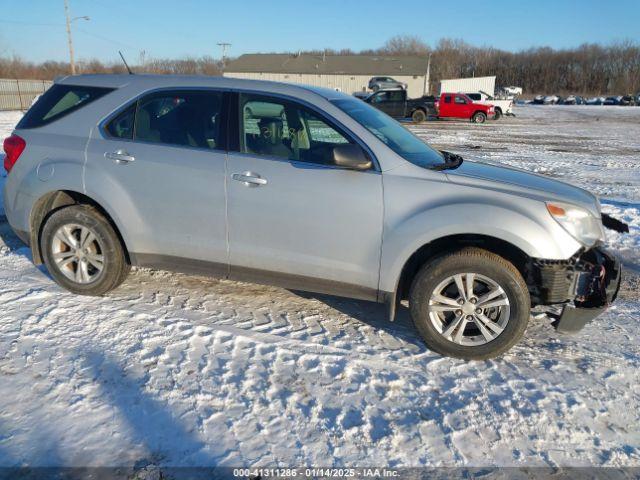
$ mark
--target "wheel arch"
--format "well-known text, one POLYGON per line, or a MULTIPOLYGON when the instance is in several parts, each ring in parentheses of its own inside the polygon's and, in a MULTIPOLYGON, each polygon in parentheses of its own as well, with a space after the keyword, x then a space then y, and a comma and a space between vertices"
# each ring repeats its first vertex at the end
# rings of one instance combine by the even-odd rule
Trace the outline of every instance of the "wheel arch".
POLYGON ((41 235, 44 224, 50 215, 61 208, 72 205, 89 205, 93 207, 105 217, 114 230, 120 241, 125 254, 127 263, 131 264, 128 248, 120 229, 109 212, 96 201, 90 197, 82 193, 72 190, 55 190, 47 193, 40 197, 34 204, 29 217, 30 235, 30 245, 32 252, 33 262, 38 265, 43 263, 42 254, 40 246, 41 235))
POLYGON ((427 262, 443 254, 454 252, 466 247, 474 247, 481 248, 500 256, 513 264, 525 279, 527 275, 527 267, 530 257, 525 252, 515 245, 503 239, 481 234, 455 234, 438 238, 421 246, 412 253, 404 263, 399 276, 394 294, 397 300, 406 299, 412 282, 419 269, 427 262))

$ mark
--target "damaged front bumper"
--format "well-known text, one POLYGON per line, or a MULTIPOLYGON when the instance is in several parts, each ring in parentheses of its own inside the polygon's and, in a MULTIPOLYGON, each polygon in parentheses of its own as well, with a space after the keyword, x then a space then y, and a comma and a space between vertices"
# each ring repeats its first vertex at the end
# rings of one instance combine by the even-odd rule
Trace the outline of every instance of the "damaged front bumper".
POLYGON ((535 260, 530 273, 532 281, 530 289, 533 303, 537 305, 558 305, 562 308, 559 312, 548 312, 555 320, 553 324, 558 331, 567 333, 578 332, 590 321, 605 311, 617 296, 621 280, 621 266, 619 260, 611 253, 600 247, 596 247, 588 250, 582 250, 569 260, 563 261, 535 260))

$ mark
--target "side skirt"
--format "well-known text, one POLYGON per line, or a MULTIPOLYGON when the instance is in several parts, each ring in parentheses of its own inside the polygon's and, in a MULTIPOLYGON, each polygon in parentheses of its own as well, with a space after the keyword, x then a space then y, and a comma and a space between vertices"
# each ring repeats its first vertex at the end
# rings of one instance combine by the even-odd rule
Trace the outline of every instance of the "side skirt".
POLYGON ((207 276, 245 282, 276 286, 283 288, 338 296, 384 303, 387 295, 379 296, 376 289, 335 281, 297 275, 234 266, 230 267, 226 264, 163 255, 140 253, 130 253, 132 265, 137 266, 178 272, 195 275, 207 276))

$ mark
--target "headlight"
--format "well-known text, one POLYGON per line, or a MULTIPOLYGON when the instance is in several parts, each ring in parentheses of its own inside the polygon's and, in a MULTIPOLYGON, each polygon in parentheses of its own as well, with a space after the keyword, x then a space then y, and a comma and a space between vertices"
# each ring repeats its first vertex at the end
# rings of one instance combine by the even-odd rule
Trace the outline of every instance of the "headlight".
POLYGON ((604 232, 601 220, 593 215, 588 211, 582 208, 570 204, 559 202, 547 202, 546 205, 548 211, 555 220, 572 236, 577 240, 587 246, 591 246, 600 240, 604 240, 604 232))

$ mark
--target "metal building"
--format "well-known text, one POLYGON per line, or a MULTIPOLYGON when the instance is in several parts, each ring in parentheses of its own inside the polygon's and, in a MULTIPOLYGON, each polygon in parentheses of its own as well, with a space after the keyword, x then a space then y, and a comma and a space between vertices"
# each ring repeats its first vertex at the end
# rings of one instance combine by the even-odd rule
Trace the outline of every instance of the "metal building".
POLYGON ((484 92, 492 96, 495 94, 495 84, 496 76, 488 76, 484 77, 477 77, 441 80, 440 93, 471 93, 484 92))
POLYGON ((336 89, 349 94, 366 90, 370 78, 374 76, 389 76, 400 82, 406 83, 409 97, 419 97, 428 92, 427 58, 415 56, 379 56, 357 55, 255 54, 245 54, 227 64, 223 75, 229 77, 299 83, 336 89))

